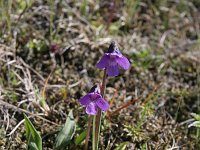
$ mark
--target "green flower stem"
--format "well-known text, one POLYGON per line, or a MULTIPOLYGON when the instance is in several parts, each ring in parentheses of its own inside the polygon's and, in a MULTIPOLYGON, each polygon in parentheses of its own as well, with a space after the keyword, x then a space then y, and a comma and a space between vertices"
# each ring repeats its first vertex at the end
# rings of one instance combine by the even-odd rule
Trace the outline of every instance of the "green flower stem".
POLYGON ((86 131, 86 135, 85 144, 85 148, 83 149, 88 150, 88 144, 90 135, 90 131, 92 122, 92 118, 94 117, 90 116, 89 115, 88 121, 88 125, 86 131))
MULTIPOLYGON (((99 139, 100 131, 101 121, 102 111, 99 109, 97 113, 96 119, 94 120, 96 120, 95 125, 95 150, 98 150, 99 139)), ((107 71, 107 70, 106 68, 104 71, 103 81, 102 79, 101 94, 101 95, 104 99, 104 97, 106 86, 107 71)))
POLYGON ((95 127, 96 120, 96 116, 93 116, 93 129, 92 133, 93 131, 92 136, 92 150, 96 150, 96 146, 95 135, 96 131, 95 133, 96 129, 95 130, 96 126, 95 127))

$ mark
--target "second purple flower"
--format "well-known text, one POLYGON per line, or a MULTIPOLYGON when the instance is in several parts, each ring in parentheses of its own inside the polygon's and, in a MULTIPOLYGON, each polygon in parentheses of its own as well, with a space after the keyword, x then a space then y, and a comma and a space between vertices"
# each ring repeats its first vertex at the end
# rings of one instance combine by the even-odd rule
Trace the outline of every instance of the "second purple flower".
POLYGON ((96 115, 98 111, 98 109, 101 109, 103 111, 107 111, 109 107, 109 106, 108 102, 105 99, 104 100, 100 94, 100 90, 98 86, 94 86, 87 95, 84 96, 79 100, 82 105, 86 106, 86 113, 90 115, 96 115))

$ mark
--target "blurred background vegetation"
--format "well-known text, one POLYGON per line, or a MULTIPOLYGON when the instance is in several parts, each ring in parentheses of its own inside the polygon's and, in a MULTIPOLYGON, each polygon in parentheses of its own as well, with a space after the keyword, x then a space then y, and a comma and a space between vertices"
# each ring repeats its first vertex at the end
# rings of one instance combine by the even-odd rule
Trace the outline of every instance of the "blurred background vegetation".
POLYGON ((128 71, 115 78, 110 78, 108 84, 106 92, 106 99, 111 103, 110 115, 106 114, 102 125, 101 149, 156 149, 160 150, 169 149, 200 149, 200 128, 190 125, 199 119, 196 115, 200 114, 200 0, 113 0, 109 1, 95 0, 0 0, 0 127, 0 149, 26 149, 25 127, 22 123, 23 116, 22 112, 27 114, 36 128, 41 133, 44 149, 53 149, 54 142, 60 128, 64 124, 69 110, 73 111, 77 127, 74 137, 68 145, 67 149, 82 149, 84 144, 80 138, 84 133, 87 122, 87 116, 77 100, 88 91, 94 83, 100 83, 102 76, 102 72, 96 69, 95 65, 112 40, 117 41, 122 53, 129 58, 132 66, 128 71), (119 108, 128 102, 133 102, 120 111, 119 108))

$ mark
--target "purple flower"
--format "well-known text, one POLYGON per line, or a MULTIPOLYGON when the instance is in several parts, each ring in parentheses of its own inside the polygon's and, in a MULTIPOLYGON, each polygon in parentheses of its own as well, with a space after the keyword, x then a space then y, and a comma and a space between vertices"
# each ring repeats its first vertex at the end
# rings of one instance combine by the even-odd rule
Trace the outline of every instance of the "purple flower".
POLYGON ((109 106, 108 102, 104 99, 102 97, 100 94, 100 90, 98 86, 93 86, 95 87, 92 87, 89 93, 81 98, 79 99, 81 100, 79 100, 82 105, 86 106, 86 113, 90 115, 96 115, 99 108, 100 109, 103 111, 107 111, 109 107, 109 106))
POLYGON ((55 54, 57 54, 59 51, 59 45, 55 43, 54 42, 51 46, 50 44, 50 51, 55 54))
POLYGON ((119 68, 121 68, 125 70, 127 70, 130 66, 130 64, 127 58, 123 56, 119 50, 119 49, 116 43, 114 42, 112 42, 109 47, 108 50, 103 56, 97 64, 96 67, 101 69, 105 69, 106 67, 108 76, 115 76, 119 75, 119 68))

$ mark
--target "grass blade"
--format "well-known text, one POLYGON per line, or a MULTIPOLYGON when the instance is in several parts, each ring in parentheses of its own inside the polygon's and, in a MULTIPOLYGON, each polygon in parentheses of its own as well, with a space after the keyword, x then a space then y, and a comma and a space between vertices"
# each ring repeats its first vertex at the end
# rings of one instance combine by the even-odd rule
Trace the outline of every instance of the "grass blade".
POLYGON ((39 133, 35 128, 27 116, 24 114, 25 123, 26 133, 26 137, 28 141, 28 149, 35 150, 42 150, 42 139, 39 133))
POLYGON ((58 150, 62 149, 66 148, 66 147, 70 142, 74 135, 76 128, 76 126, 72 111, 69 112, 66 122, 65 123, 65 124, 59 133, 56 139, 55 145, 55 149, 60 149, 58 150))

